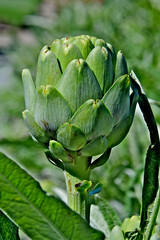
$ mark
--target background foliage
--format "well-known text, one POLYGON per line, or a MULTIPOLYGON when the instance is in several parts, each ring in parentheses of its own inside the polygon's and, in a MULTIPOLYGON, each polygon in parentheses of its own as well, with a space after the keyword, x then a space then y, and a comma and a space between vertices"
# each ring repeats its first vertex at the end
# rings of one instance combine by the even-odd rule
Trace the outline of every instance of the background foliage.
MULTIPOLYGON (((152 101, 152 105, 156 120, 160 123, 159 105, 160 75, 160 1, 156 0, 141 1, 115 0, 75 1, 63 0, 59 1, 53 0, 30 0, 26 1, 16 0, 11 1, 7 0, 0 0, 0 150, 19 160, 20 165, 27 169, 35 178, 39 180, 43 189, 55 194, 63 194, 65 187, 63 173, 58 169, 52 166, 46 159, 42 150, 29 136, 22 120, 21 113, 24 109, 23 88, 21 78, 21 70, 24 68, 29 68, 35 78, 38 54, 42 46, 46 44, 50 44, 57 38, 68 36, 74 36, 82 34, 88 34, 104 39, 115 47, 116 51, 120 49, 123 51, 128 63, 129 69, 134 69, 142 84, 147 95, 152 101)), ((139 214, 140 208, 144 161, 146 151, 149 143, 148 134, 141 115, 138 108, 135 120, 130 132, 124 142, 113 150, 109 161, 106 165, 95 170, 92 175, 92 181, 95 183, 100 181, 103 185, 103 190, 100 195, 108 200, 118 213, 121 219, 134 214, 139 214)))

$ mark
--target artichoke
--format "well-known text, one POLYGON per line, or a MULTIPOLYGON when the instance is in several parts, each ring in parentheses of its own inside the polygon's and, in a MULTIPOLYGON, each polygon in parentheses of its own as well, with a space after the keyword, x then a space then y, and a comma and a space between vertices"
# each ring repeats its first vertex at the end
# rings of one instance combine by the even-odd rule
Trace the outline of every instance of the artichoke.
POLYGON ((23 113, 23 117, 26 125, 33 139, 44 145, 46 149, 45 152, 48 158, 52 163, 76 177, 82 180, 89 179, 90 173, 92 169, 103 164, 108 159, 111 149, 122 141, 128 132, 131 126, 137 101, 137 95, 135 91, 131 91, 130 80, 128 73, 126 61, 121 51, 116 54, 112 46, 101 39, 84 35, 75 37, 65 38, 55 40, 51 46, 46 46, 41 50, 38 61, 36 80, 34 85, 30 72, 26 69, 22 71, 22 75, 24 87, 26 109, 23 113))

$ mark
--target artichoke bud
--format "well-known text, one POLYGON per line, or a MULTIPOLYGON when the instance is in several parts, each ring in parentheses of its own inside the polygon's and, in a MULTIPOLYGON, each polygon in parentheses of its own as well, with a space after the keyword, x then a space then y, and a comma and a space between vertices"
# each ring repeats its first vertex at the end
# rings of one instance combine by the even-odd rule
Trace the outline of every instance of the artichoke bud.
POLYGON ((113 82, 113 77, 114 73, 113 70, 113 66, 112 62, 111 55, 107 50, 105 47, 104 47, 97 46, 91 51, 86 60, 87 63, 94 73, 98 81, 102 91, 105 92, 110 88, 113 82))
POLYGON ((52 51, 50 51, 48 46, 45 46, 41 51, 39 56, 37 69, 36 84, 37 89, 42 85, 50 85, 55 86, 61 77, 61 71, 56 57, 52 51))
POLYGON ((126 61, 124 56, 120 50, 117 54, 116 66, 115 73, 115 79, 117 79, 121 76, 127 74, 128 74, 128 70, 126 61))
POLYGON ((132 123, 138 98, 138 92, 134 88, 130 97, 130 79, 128 73, 126 61, 120 50, 116 56, 115 51, 111 44, 105 42, 104 40, 86 35, 81 36, 58 39, 53 42, 51 47, 47 46, 43 47, 38 58, 37 72, 35 84, 28 69, 23 70, 22 75, 25 97, 25 102, 27 110, 23 112, 24 121, 31 135, 35 140, 48 146, 50 148, 46 152, 46 156, 52 163, 82 180, 88 179, 92 169, 105 163, 108 159, 112 148, 121 142, 128 132, 132 123), (91 158, 98 155, 102 155, 92 163, 91 158))

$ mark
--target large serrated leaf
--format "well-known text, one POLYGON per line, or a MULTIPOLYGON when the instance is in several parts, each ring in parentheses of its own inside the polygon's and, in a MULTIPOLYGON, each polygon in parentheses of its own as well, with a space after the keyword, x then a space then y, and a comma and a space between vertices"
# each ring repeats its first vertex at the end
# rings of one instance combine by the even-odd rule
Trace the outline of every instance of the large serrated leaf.
POLYGON ((0 213, 0 240, 20 240, 18 233, 18 227, 4 214, 1 210, 0 213))
POLYGON ((19 227, 32 239, 37 240, 69 240, 67 239, 74 240, 97 240, 104 239, 104 235, 100 232, 93 229, 77 214, 71 210, 64 203, 52 196, 47 196, 45 192, 41 188, 38 182, 33 178, 25 171, 19 167, 16 163, 8 158, 4 154, 0 154, 0 207, 10 218, 14 220, 19 227))

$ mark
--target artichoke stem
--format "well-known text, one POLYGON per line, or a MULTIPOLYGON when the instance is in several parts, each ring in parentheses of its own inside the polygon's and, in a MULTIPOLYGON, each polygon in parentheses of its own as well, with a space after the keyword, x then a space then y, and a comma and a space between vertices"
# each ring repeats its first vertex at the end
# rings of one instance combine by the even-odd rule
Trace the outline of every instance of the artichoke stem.
POLYGON ((90 213, 89 195, 87 190, 85 191, 79 191, 75 188, 83 181, 71 175, 67 172, 65 172, 66 185, 67 189, 68 204, 70 208, 79 214, 89 223, 90 213))

